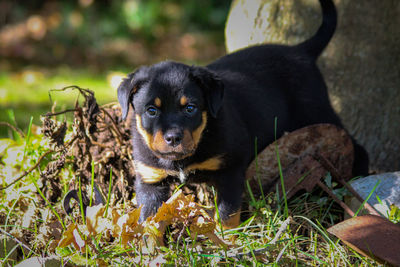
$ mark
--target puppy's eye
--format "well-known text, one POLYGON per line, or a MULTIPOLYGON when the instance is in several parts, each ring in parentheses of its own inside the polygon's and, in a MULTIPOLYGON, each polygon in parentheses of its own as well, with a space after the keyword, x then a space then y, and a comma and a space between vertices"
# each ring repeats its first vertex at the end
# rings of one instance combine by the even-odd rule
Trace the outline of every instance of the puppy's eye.
POLYGON ((193 114, 196 110, 197 109, 195 105, 191 104, 188 104, 185 108, 185 112, 189 114, 193 114))
POLYGON ((146 112, 150 117, 154 117, 156 116, 158 112, 157 108, 156 108, 152 106, 151 106, 147 108, 146 112))

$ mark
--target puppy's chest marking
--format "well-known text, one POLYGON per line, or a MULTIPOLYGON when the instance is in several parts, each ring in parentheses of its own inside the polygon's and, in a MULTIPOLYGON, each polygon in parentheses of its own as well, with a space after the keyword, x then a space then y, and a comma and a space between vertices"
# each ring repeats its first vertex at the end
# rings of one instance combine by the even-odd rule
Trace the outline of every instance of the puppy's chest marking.
POLYGON ((184 183, 189 175, 195 173, 197 170, 202 171, 215 171, 221 168, 223 162, 222 159, 222 155, 217 156, 213 157, 201 162, 188 165, 186 168, 180 168, 178 171, 174 170, 170 170, 153 167, 145 164, 139 161, 134 161, 135 171, 137 173, 140 175, 143 182, 150 184, 159 182, 169 176, 173 176, 179 178, 182 183, 184 183))
POLYGON ((187 177, 187 175, 186 175, 184 170, 182 169, 180 169, 179 172, 179 179, 181 183, 184 183, 186 181, 187 177))

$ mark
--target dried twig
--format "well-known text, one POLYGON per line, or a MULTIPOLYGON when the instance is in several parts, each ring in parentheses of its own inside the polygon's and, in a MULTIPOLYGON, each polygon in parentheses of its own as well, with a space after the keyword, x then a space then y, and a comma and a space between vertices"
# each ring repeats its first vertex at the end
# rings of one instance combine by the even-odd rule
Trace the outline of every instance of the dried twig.
POLYGON ((0 190, 4 190, 8 188, 12 185, 19 181, 38 167, 42 160, 49 154, 56 151, 50 150, 49 150, 45 152, 45 153, 40 156, 35 165, 30 168, 22 174, 12 182, 5 186, 1 187, 0 186, 0 190))
POLYGON ((277 233, 273 239, 268 243, 271 245, 275 245, 276 243, 279 239, 283 232, 286 231, 287 228, 290 223, 293 220, 291 216, 289 216, 281 225, 279 228, 277 233))
POLYGON ((123 142, 122 141, 123 136, 121 132, 120 132, 118 127, 112 117, 105 109, 101 107, 100 110, 110 119, 114 129, 117 133, 118 134, 117 139, 119 143, 120 146, 123 142))
POLYGON ((65 91, 69 89, 75 89, 79 91, 82 95, 86 96, 88 94, 93 95, 93 91, 92 93, 89 89, 85 89, 80 87, 76 85, 70 85, 72 86, 67 86, 60 89, 53 89, 49 90, 49 95, 51 102, 51 95, 50 93, 55 91, 55 92, 59 91, 57 92, 65 91))
POLYGON ((0 122, 0 125, 6 126, 10 128, 16 132, 18 133, 18 134, 21 138, 25 138, 25 135, 22 130, 11 124, 7 122, 0 122))
POLYGON ((92 136, 88 135, 89 138, 92 145, 98 146, 102 148, 112 148, 112 146, 110 145, 103 144, 98 142, 94 140, 93 140, 92 136))
POLYGON ((115 101, 113 102, 111 102, 101 105, 102 108, 104 108, 116 105, 117 104, 119 103, 115 101))
POLYGON ((59 111, 61 112, 47 113, 42 116, 48 117, 55 116, 63 114, 70 112, 75 112, 79 110, 77 109, 66 109, 68 110, 59 111))

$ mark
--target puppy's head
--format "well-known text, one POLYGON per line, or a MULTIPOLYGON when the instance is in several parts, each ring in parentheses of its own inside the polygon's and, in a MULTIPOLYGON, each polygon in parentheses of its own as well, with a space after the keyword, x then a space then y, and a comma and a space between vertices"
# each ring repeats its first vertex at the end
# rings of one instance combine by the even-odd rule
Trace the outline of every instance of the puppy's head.
POLYGON ((136 129, 150 150, 158 157, 171 160, 180 160, 193 154, 196 150, 207 123, 208 116, 216 117, 222 104, 223 92, 223 84, 217 75, 205 68, 188 66, 183 64, 171 62, 164 62, 148 67, 143 67, 132 73, 122 82, 118 89, 118 99, 121 106, 124 120, 131 105, 135 113, 136 129))

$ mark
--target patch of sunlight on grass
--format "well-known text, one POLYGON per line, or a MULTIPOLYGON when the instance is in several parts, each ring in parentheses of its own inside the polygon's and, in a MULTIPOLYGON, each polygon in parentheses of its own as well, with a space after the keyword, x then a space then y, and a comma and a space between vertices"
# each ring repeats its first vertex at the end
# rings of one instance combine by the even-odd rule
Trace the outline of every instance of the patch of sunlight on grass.
POLYGON ((107 74, 107 80, 110 87, 116 91, 118 89, 119 85, 126 76, 126 74, 119 72, 109 72, 111 73, 107 74))
MULTIPOLYGON (((81 69, 74 69, 67 67, 60 67, 52 69, 33 67, 28 67, 20 71, 14 72, 0 71, 0 121, 6 121, 11 122, 6 110, 13 110, 18 127, 25 129, 29 121, 30 116, 34 116, 34 124, 41 124, 40 119, 40 115, 50 111, 52 103, 49 97, 49 89, 60 89, 67 86, 74 85, 94 91, 98 103, 101 104, 117 101, 117 88, 125 73, 111 70, 103 74, 96 74, 87 70, 81 69)), ((63 92, 51 92, 52 101, 56 101, 58 109, 72 108, 78 96, 77 90, 68 90, 63 92)), ((9 136, 8 129, 0 126, 0 136, 9 136)))
MULTIPOLYGON (((93 74, 84 70, 72 69, 63 67, 52 70, 39 70, 34 68, 25 70, 18 72, 4 72, 0 74, 0 103, 1 107, 8 106, 29 105, 33 106, 46 104, 50 104, 48 93, 49 89, 60 89, 66 86, 72 85, 76 85, 83 88, 87 88, 94 91, 97 99, 100 104, 111 102, 116 100, 116 91, 107 78, 115 72, 107 73, 103 75, 99 74, 93 74)), ((52 93, 52 98, 61 104, 73 104, 76 98, 77 92, 72 91, 69 93, 52 93)))

